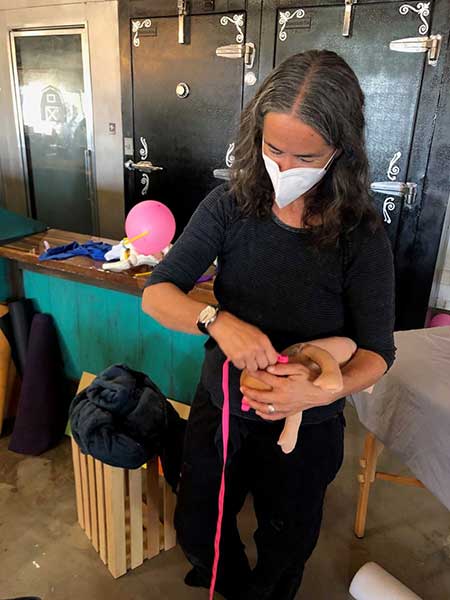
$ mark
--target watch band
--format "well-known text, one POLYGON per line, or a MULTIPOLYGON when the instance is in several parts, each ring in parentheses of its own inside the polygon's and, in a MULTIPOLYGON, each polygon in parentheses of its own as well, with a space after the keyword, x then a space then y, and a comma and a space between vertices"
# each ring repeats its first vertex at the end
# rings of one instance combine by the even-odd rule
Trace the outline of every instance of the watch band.
POLYGON ((219 311, 219 305, 208 305, 206 308, 212 307, 215 310, 214 315, 208 319, 206 321, 201 319, 201 312, 200 314, 196 324, 198 328, 203 334, 208 335, 209 335, 208 329, 207 329, 209 325, 211 325, 216 319, 218 315, 219 311))

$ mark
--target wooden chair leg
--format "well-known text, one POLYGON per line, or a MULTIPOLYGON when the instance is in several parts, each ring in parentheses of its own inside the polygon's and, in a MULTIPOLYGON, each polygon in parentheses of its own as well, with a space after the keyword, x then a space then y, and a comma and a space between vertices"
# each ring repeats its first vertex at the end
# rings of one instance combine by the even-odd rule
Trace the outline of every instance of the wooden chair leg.
POLYGON ((360 538, 364 537, 366 524, 369 497, 371 484, 375 481, 376 473, 377 459, 383 448, 383 444, 377 440, 373 433, 368 432, 365 438, 363 455, 360 460, 361 472, 358 476, 358 480, 360 485, 358 503, 357 507, 354 531, 356 536, 360 538))
MULTIPOLYGON (((9 375, 11 360, 11 349, 8 341, 2 331, 0 331, 0 433, 1 435, 4 417, 6 413, 6 409, 8 393, 8 387, 9 375)), ((0 305, 0 316, 2 316, 1 307, 0 305)))

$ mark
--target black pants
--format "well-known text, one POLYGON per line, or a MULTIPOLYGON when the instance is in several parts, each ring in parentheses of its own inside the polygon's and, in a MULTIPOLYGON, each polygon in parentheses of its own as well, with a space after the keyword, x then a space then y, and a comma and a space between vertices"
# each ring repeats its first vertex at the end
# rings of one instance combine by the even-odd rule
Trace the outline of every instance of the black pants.
MULTIPOLYGON (((285 421, 266 423, 231 417, 229 459, 226 472, 226 492, 219 569, 216 589, 229 598, 251 600, 289 600, 294 598, 300 586, 305 563, 310 556, 318 540, 326 488, 336 475, 343 461, 344 416, 340 415, 318 425, 306 425, 301 428, 297 445, 293 452, 286 455, 276 443, 285 421), (258 555, 256 568, 251 571, 237 527, 236 518, 249 491, 252 495, 258 526, 254 536, 258 555)), ((201 576, 205 586, 209 585, 211 572, 217 515, 218 497, 222 466, 217 433, 220 429, 221 411, 212 404, 207 391, 199 385, 191 411, 186 434, 184 457, 175 520, 178 540, 186 556, 201 576)))

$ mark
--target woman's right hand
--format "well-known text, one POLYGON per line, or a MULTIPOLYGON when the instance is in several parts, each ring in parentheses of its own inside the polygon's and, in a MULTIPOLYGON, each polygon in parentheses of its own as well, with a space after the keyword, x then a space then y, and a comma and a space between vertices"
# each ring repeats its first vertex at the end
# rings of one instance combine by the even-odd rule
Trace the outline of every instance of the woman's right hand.
POLYGON ((265 370, 268 366, 276 364, 279 355, 273 347, 268 337, 256 327, 245 322, 225 311, 220 311, 216 319, 208 328, 209 335, 215 339, 219 346, 226 356, 233 364, 237 368, 241 370, 245 368, 250 371, 265 370))

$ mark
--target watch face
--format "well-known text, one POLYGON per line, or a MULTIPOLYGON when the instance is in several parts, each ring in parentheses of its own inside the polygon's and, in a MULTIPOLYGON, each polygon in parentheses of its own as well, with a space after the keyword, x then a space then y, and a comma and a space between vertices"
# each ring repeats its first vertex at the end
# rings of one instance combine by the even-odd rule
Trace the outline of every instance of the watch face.
POLYGON ((199 321, 205 323, 214 317, 216 313, 216 308, 212 306, 206 306, 201 312, 199 316, 199 321))

